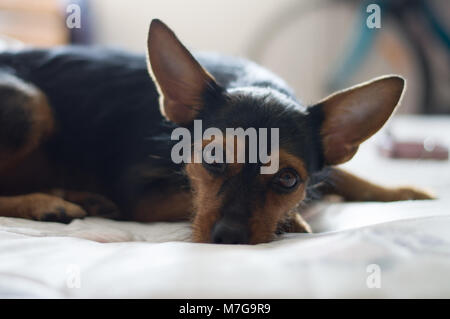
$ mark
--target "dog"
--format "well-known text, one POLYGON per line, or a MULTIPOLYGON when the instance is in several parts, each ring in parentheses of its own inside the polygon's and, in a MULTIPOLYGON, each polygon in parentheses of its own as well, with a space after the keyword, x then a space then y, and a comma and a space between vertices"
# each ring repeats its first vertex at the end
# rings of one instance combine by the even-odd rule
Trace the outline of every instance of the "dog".
MULTIPOLYGON (((336 167, 352 158, 361 144, 381 128, 399 104, 405 88, 405 79, 395 75, 384 76, 336 93, 310 106, 303 106, 283 80, 255 63, 243 59, 211 54, 191 54, 170 29, 160 20, 154 19, 149 28, 147 57, 110 49, 90 48, 71 46, 48 49, 26 49, 0 52, 0 216, 67 223, 76 218, 95 216, 144 222, 192 220, 193 241, 205 243, 238 244, 255 244, 269 242, 280 232, 311 232, 309 225, 302 219, 298 209, 300 203, 318 199, 327 194, 336 194, 350 201, 391 201, 433 198, 430 194, 412 187, 390 188, 376 185, 336 167), (175 144, 171 134, 177 127, 193 131, 194 120, 201 120, 204 128, 275 128, 279 129, 278 164, 276 172, 262 175, 260 171, 268 162, 243 163, 205 162, 173 163, 171 152, 175 144)), ((203 148, 212 140, 201 140, 203 148)))

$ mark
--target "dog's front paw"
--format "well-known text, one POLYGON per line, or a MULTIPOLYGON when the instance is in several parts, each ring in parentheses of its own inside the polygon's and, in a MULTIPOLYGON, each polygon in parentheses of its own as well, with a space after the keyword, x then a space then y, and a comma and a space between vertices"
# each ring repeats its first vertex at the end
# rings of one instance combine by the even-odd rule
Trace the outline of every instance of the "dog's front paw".
POLYGON ((309 224, 303 219, 299 213, 295 212, 290 212, 287 216, 278 226, 277 233, 312 233, 312 230, 309 224))
POLYGON ((84 209, 88 216, 98 216, 100 217, 116 219, 120 217, 120 212, 118 207, 115 203, 103 196, 98 194, 87 192, 58 189, 50 190, 50 194, 64 198, 66 201, 77 204, 84 209))
POLYGON ((56 197, 44 194, 37 194, 32 196, 28 202, 22 208, 25 212, 25 216, 31 219, 41 221, 58 222, 67 224, 76 218, 84 218, 87 214, 84 209, 77 205, 56 197))
POLYGON ((425 200, 436 199, 436 197, 432 194, 424 190, 419 189, 412 187, 399 187, 401 188, 396 188, 393 193, 393 200, 395 201, 410 200, 425 200))
POLYGON ((85 198, 79 203, 88 213, 91 216, 97 216, 101 217, 114 219, 119 217, 120 213, 119 209, 116 204, 104 197, 100 195, 92 194, 87 194, 85 198))

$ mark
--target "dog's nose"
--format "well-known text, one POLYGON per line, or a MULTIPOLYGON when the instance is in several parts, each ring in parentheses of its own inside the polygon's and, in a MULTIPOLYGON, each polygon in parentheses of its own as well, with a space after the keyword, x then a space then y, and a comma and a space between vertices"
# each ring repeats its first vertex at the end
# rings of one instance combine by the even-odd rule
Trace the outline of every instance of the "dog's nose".
POLYGON ((238 224, 234 224, 228 223, 224 221, 217 222, 212 231, 212 242, 218 244, 248 244, 249 238, 248 232, 245 226, 242 226, 238 224))

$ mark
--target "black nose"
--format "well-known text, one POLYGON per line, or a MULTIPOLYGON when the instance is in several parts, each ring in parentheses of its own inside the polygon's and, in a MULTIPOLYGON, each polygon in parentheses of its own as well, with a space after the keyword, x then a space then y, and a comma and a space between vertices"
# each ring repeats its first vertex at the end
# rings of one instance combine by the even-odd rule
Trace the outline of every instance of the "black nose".
POLYGON ((249 238, 248 231, 245 226, 238 224, 231 223, 224 221, 218 221, 213 228, 212 233, 212 239, 213 243, 220 244, 248 244, 249 238))

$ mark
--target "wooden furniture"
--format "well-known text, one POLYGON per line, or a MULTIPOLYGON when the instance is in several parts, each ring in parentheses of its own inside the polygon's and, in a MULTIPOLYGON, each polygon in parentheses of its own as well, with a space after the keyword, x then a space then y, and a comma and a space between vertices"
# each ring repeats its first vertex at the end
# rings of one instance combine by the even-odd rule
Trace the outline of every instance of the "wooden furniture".
POLYGON ((65 7, 62 1, 58 0, 0 0, 0 35, 10 37, 31 45, 43 47, 66 44, 69 38, 69 31, 65 24, 65 7))

